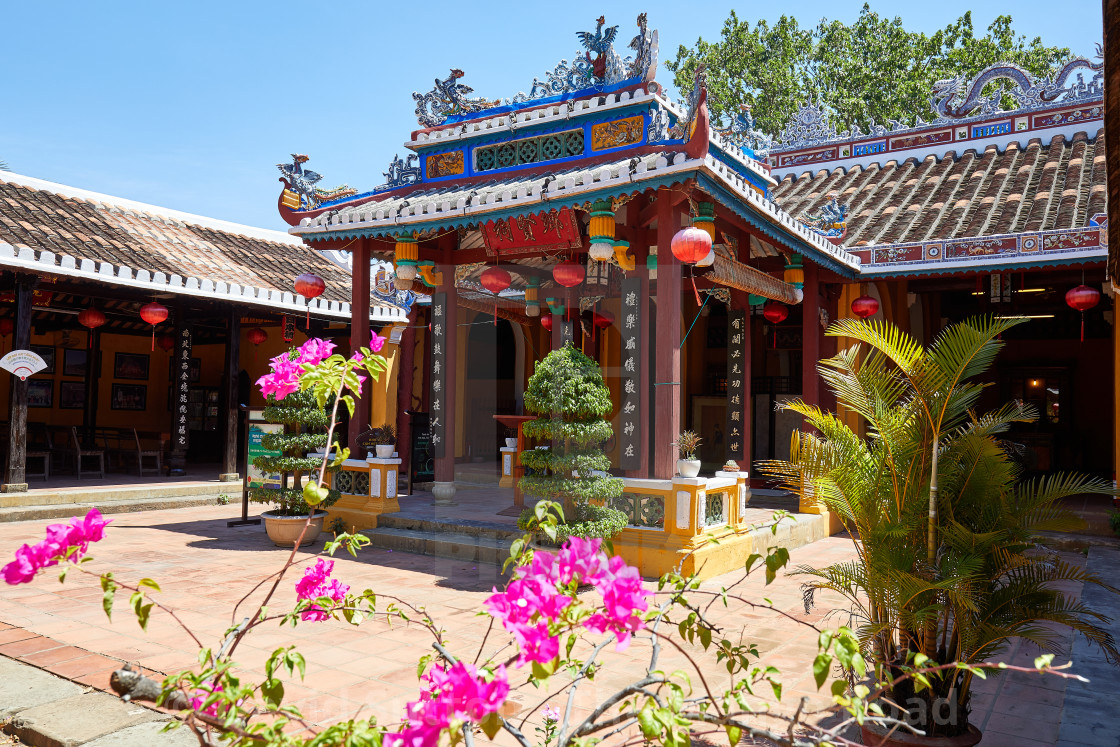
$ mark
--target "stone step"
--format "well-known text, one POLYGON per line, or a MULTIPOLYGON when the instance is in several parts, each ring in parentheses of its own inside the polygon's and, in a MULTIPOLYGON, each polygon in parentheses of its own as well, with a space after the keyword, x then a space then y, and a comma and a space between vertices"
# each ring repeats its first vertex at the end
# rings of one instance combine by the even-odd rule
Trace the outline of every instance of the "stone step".
POLYGON ((513 540, 525 534, 512 525, 500 523, 465 519, 458 519, 453 522, 432 517, 418 516, 414 514, 392 513, 378 516, 378 528, 386 528, 412 530, 427 532, 449 532, 505 541, 507 546, 513 540))
POLYGON ((371 539, 372 546, 377 548, 445 558, 466 562, 500 565, 509 557, 510 540, 467 533, 396 528, 380 526, 361 532, 371 539))
POLYGON ((0 509, 27 506, 44 506, 60 504, 82 504, 86 503, 99 505, 116 501, 130 501, 140 499, 173 498, 192 496, 208 497, 213 499, 222 494, 228 495, 232 500, 239 499, 241 494, 241 482, 188 481, 184 482, 158 482, 112 486, 98 485, 52 489, 37 489, 32 482, 32 490, 20 493, 0 493, 0 509))
MULTIPOLYGON (((214 505, 217 501, 218 494, 216 491, 209 494, 120 499, 93 500, 80 503, 63 503, 44 505, 11 506, 0 508, 0 523, 21 521, 63 519, 75 516, 84 516, 90 509, 95 507, 104 514, 109 514, 180 508, 207 505, 214 505)), ((231 500, 231 519, 240 510, 231 500)))

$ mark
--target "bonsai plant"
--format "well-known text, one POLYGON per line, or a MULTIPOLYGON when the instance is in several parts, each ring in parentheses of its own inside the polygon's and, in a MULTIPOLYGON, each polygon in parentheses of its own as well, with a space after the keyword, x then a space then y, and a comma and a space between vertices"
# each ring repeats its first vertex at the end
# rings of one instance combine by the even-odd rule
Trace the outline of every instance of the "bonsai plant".
MULTIPOLYGON (((281 474, 280 488, 257 487, 250 490, 250 499, 256 502, 273 504, 274 509, 262 513, 267 533, 276 545, 288 547, 293 545, 312 509, 303 499, 304 482, 314 479, 314 473, 321 467, 322 457, 307 456, 308 451, 326 448, 329 417, 311 391, 298 391, 288 394, 279 402, 270 394, 263 414, 266 422, 284 424, 284 432, 266 434, 261 440, 264 448, 281 452, 279 456, 262 456, 254 459, 253 465, 267 474, 281 474)), ((321 530, 326 511, 316 510, 312 523, 304 537, 305 544, 313 541, 321 530)), ((317 509, 327 508, 341 496, 337 490, 331 489, 317 509)), ((328 467, 328 473, 339 469, 328 467)))
POLYGON ((396 433, 393 425, 387 422, 372 429, 371 434, 377 458, 388 459, 392 457, 395 450, 396 438, 396 433))
POLYGON ((534 473, 520 478, 519 487, 526 495, 558 501, 563 506, 564 523, 560 531, 564 538, 570 536, 610 538, 626 525, 627 519, 623 512, 608 507, 609 500, 622 495, 623 481, 609 475, 610 459, 599 447, 612 436, 612 427, 603 417, 611 410, 611 398, 597 363, 569 344, 544 357, 528 381, 524 399, 526 410, 538 417, 522 426, 525 436, 549 443, 549 447, 522 451, 520 462, 534 473))
POLYGON ((516 448, 518 440, 518 432, 516 428, 506 427, 504 430, 504 440, 506 448, 516 448))
POLYGON ((673 442, 681 457, 677 462, 677 469, 679 476, 693 478, 699 474, 701 463, 696 456, 696 451, 702 439, 693 431, 687 430, 680 433, 673 442))
MULTIPOLYGON (((891 713, 939 744, 973 745, 981 736, 968 722, 970 689, 976 671, 966 667, 993 659, 1018 637, 1052 648, 1060 641, 1054 627, 1068 626, 1101 647, 1109 658, 1120 659, 1113 637, 1098 622, 1108 619, 1084 607, 1060 585, 1066 581, 1104 585, 1099 578, 1038 548, 1038 532, 1073 530, 1080 522, 1060 504, 1064 496, 1114 492, 1105 481, 1073 474, 1053 474, 1027 481, 1000 436, 1012 422, 1034 420, 1034 409, 1015 402, 981 415, 972 411, 985 385, 974 380, 991 366, 1001 347, 999 335, 1023 320, 976 318, 947 327, 927 349, 887 322, 842 319, 827 334, 861 342, 820 363, 820 371, 842 407, 858 416, 862 426, 857 433, 836 415, 798 400, 782 406, 803 416, 812 430, 793 433, 790 459, 760 465, 793 492, 820 503, 839 518, 855 544, 857 559, 819 568, 799 568, 810 579, 805 588, 807 607, 819 589, 845 596, 860 622, 858 630, 865 655, 873 664, 891 713), (928 677, 928 688, 904 676, 918 666, 946 665, 941 675, 928 677)), ((900 745, 870 721, 865 724, 865 744, 900 745)))

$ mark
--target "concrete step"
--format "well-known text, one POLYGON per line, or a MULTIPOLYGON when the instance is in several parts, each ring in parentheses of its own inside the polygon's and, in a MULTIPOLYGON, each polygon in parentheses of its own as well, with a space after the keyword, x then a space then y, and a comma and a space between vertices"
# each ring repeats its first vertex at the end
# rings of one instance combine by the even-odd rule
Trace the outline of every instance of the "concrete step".
POLYGON ((198 481, 176 482, 170 481, 123 485, 96 485, 51 489, 39 489, 31 482, 31 490, 21 493, 0 493, 0 509, 30 505, 41 506, 61 504, 81 504, 86 503, 99 505, 115 501, 128 501, 140 499, 173 498, 192 496, 202 496, 214 498, 221 494, 228 494, 232 499, 241 497, 241 482, 202 482, 198 481))
POLYGON ((501 538, 443 530, 436 531, 378 526, 380 527, 362 532, 371 539, 372 546, 377 548, 445 558, 466 562, 500 565, 509 557, 510 539, 501 538))
MULTIPOLYGON (((95 500, 79 503, 62 503, 43 505, 12 506, 0 508, 0 522, 11 522, 35 520, 65 519, 75 516, 83 516, 92 508, 96 507, 104 514, 109 514, 213 505, 217 502, 218 491, 206 494, 185 495, 158 497, 95 500)), ((231 519, 234 511, 231 507, 231 519)))
POLYGON ((501 523, 463 519, 452 522, 413 514, 394 513, 378 516, 378 528, 385 528, 422 531, 423 532, 450 532, 505 541, 507 546, 512 540, 524 535, 515 526, 501 523))

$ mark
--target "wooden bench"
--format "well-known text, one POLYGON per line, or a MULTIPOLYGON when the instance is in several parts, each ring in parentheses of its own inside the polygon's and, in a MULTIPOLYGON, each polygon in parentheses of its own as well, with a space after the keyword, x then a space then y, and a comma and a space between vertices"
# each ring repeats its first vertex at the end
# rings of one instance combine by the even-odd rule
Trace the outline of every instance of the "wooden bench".
POLYGON ((77 427, 71 426, 72 445, 75 456, 75 475, 80 480, 83 475, 92 475, 96 474, 103 480, 105 475, 105 454, 103 449, 83 445, 79 436, 77 427), (95 459, 99 467, 95 470, 83 470, 83 460, 95 459))

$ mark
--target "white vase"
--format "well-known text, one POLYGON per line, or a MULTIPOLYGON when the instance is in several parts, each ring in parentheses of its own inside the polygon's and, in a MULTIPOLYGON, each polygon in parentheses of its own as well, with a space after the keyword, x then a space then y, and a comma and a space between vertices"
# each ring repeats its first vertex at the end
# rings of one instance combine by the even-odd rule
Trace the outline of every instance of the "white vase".
POLYGON ((395 445, 391 444, 385 445, 379 444, 374 447, 375 449, 376 457, 382 459, 387 459, 392 458, 395 450, 395 445))
POLYGON ((694 478, 698 476, 701 466, 700 460, 677 459, 677 469, 679 476, 689 478, 694 478))
POLYGON ((505 443, 507 448, 517 448, 517 438, 505 438, 505 443))

